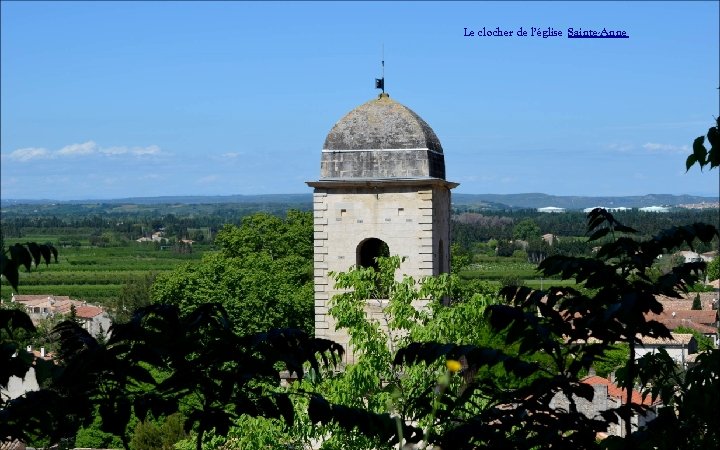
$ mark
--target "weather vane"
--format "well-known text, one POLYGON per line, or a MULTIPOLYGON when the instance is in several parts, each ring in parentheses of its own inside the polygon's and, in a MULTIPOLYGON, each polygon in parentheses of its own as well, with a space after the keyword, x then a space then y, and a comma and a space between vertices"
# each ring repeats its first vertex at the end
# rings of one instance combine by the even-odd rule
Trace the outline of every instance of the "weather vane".
POLYGON ((382 50, 382 58, 381 62, 382 66, 382 77, 378 79, 377 77, 375 80, 375 88, 378 89, 382 89, 382 93, 384 94, 385 93, 384 86, 384 45, 383 43, 382 50))

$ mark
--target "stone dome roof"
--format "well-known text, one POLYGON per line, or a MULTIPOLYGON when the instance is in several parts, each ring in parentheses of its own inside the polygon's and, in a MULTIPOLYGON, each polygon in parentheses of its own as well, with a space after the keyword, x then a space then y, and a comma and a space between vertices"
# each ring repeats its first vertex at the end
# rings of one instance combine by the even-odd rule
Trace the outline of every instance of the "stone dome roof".
POLYGON ((432 128, 412 110, 390 98, 388 94, 382 93, 379 97, 361 105, 351 111, 335 124, 327 136, 324 144, 321 165, 321 178, 328 179, 445 178, 445 172, 443 150, 439 140, 432 128))
POLYGON ((352 110, 336 123, 326 138, 324 148, 330 150, 367 150, 390 149, 417 149, 424 148, 442 153, 442 147, 439 140, 433 130, 425 121, 409 108, 391 99, 388 94, 381 94, 378 98, 365 103, 352 110))

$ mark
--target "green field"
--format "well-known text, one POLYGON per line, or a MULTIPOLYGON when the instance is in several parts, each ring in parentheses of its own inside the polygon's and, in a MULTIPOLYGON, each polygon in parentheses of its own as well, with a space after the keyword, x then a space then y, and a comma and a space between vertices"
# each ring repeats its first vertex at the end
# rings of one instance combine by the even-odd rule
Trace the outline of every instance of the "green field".
MULTIPOLYGON (((140 279, 149 274, 166 272, 186 262, 199 260, 204 252, 212 249, 209 245, 194 245, 192 253, 177 253, 169 247, 159 248, 151 243, 125 243, 121 246, 91 247, 81 239, 81 246, 59 246, 57 241, 62 241, 65 237, 46 235, 31 235, 18 239, 6 239, 6 245, 11 245, 17 242, 48 242, 57 246, 59 254, 58 261, 47 266, 43 263, 29 272, 21 268, 19 294, 43 294, 69 296, 75 299, 88 301, 102 305, 119 296, 124 285, 140 279)), ((0 298, 6 300, 11 297, 12 289, 4 278, 0 286, 0 298)))
MULTIPOLYGON (((239 224, 245 216, 261 211, 284 215, 289 208, 307 209, 311 204, 308 196, 282 196, 280 204, 262 196, 254 199, 255 203, 184 204, 180 203, 154 204, 108 203, 4 205, 2 211, 2 236, 5 249, 15 243, 35 242, 54 244, 59 252, 59 263, 35 268, 29 273, 20 272, 20 293, 66 295, 104 305, 117 299, 125 286, 148 275, 166 272, 186 262, 199 260, 203 253, 214 249, 209 243, 224 224, 239 224), (161 246, 155 243, 136 243, 135 238, 161 229, 174 239, 187 238, 195 240, 192 253, 182 253, 171 245, 161 246)), ((473 262, 458 274, 465 280, 481 280, 496 285, 520 283, 533 288, 575 285, 574 280, 541 279, 535 264, 528 262, 528 247, 509 247, 516 226, 529 220, 535 222, 540 233, 549 233, 559 237, 555 244, 557 253, 572 256, 590 256, 585 235, 586 215, 579 212, 551 215, 521 209, 472 213, 456 210, 453 219, 453 242, 467 253, 466 258, 473 262), (507 255, 499 250, 509 250, 507 255)), ((718 220, 716 210, 679 210, 660 215, 644 213, 636 210, 617 213, 624 224, 651 234, 664 228, 696 222, 714 223, 718 220)), ((13 291, 4 279, 0 285, 0 298, 8 299, 13 291)), ((712 244, 697 245, 696 251, 705 252, 718 248, 716 239, 712 244)))
POLYGON ((467 280, 476 279, 490 282, 492 284, 501 285, 504 280, 515 279, 519 280, 526 286, 536 289, 545 289, 551 286, 572 286, 576 285, 575 280, 566 280, 542 278, 538 272, 535 264, 517 258, 505 257, 488 257, 484 255, 480 255, 480 262, 473 263, 464 270, 458 272, 460 277, 467 280))
MULTIPOLYGON (((42 264, 30 272, 20 271, 20 294, 33 294, 62 295, 103 305, 119 297, 124 285, 149 275, 170 271, 182 263, 199 260, 204 252, 212 250, 210 245, 194 245, 192 254, 177 253, 169 247, 160 248, 152 243, 125 242, 120 245, 110 245, 103 247, 90 246, 86 236, 81 233, 73 237, 80 245, 58 245, 69 240, 69 236, 45 234, 28 235, 20 239, 6 239, 6 246, 19 242, 50 242, 58 248, 59 255, 58 262, 46 266, 42 264)), ((574 280, 541 280, 536 270, 536 265, 518 258, 476 255, 476 262, 458 274, 464 279, 477 279, 500 285, 508 279, 519 279, 525 285, 533 288, 574 285, 574 280)), ((0 285, 0 296, 4 301, 10 298, 12 290, 5 280, 0 285)))

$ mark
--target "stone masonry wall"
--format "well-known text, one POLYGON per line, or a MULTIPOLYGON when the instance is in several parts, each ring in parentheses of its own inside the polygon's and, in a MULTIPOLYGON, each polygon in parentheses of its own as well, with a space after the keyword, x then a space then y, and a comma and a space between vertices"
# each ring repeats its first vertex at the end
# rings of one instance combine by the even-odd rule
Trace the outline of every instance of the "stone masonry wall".
MULTIPOLYGON (((370 187, 341 187, 336 189, 316 188, 314 195, 314 234, 315 324, 316 336, 334 340, 347 348, 348 336, 343 330, 336 331, 334 321, 328 313, 328 302, 338 291, 334 289, 334 281, 328 273, 346 271, 357 264, 357 248, 362 241, 369 238, 377 238, 387 243, 391 254, 406 257, 397 276, 409 275, 417 279, 449 270, 449 217, 450 197, 449 190, 445 187, 429 185, 421 188, 406 186, 376 188, 370 187), (443 240, 442 249, 438 243, 443 240), (440 252, 443 259, 440 263, 440 252)), ((374 316, 382 312, 378 305, 368 304, 368 313, 374 316)), ((424 303, 416 306, 423 307, 424 303)))

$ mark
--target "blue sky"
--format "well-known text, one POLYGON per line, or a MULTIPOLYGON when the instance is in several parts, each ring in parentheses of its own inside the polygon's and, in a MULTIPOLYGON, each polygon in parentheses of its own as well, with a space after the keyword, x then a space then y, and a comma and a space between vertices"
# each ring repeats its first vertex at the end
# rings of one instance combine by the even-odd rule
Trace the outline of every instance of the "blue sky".
POLYGON ((509 193, 540 192, 559 195, 639 195, 651 193, 718 195, 719 173, 684 172, 684 162, 695 137, 705 133, 719 111, 719 2, 326 2, 310 3, 254 2, 1 2, 0 104, 1 197, 6 198, 91 199, 166 195, 218 195, 311 192, 303 182, 319 178, 320 153, 326 134, 345 113, 375 96, 374 78, 380 76, 381 51, 384 45, 387 90, 391 97, 414 110, 433 127, 445 150, 448 179, 461 183, 456 193, 509 193), (566 39, 568 28, 625 30, 630 39, 566 39), (464 37, 465 28, 513 30, 513 37, 464 37), (563 37, 514 36, 519 27, 562 30, 563 37))

